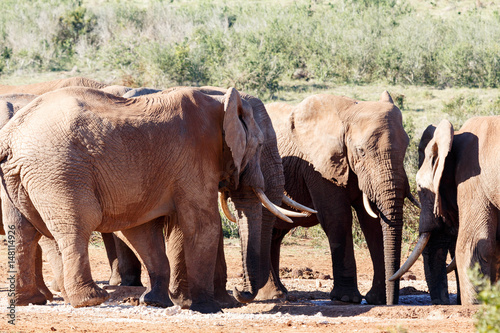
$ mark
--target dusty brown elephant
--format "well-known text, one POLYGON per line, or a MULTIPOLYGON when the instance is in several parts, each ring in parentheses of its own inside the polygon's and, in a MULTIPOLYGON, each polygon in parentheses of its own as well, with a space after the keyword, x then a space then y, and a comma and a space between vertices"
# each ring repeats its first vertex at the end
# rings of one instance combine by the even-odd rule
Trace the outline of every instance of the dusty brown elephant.
POLYGON ((107 87, 108 85, 94 80, 82 77, 73 77, 69 78, 61 79, 56 80, 48 81, 25 85, 0 85, 0 95, 16 93, 17 94, 26 94, 41 95, 47 92, 53 91, 61 88, 73 86, 87 87, 91 88, 100 89, 107 87))
POLYGON ((462 304, 468 305, 476 302, 476 291, 467 274, 467 270, 479 264, 481 272, 493 282, 497 281, 500 271, 500 228, 499 224, 500 194, 500 172, 499 168, 500 154, 498 143, 500 139, 500 116, 471 118, 455 133, 449 120, 443 120, 437 127, 430 125, 423 134, 419 148, 421 164, 416 177, 420 201, 422 205, 419 228, 420 238, 411 255, 394 277, 397 278, 407 271, 425 248, 430 253, 424 256, 424 267, 426 267, 426 279, 430 290, 436 290, 431 295, 435 304, 449 303, 446 280, 446 251, 439 252, 442 248, 438 243, 455 235, 456 240, 455 257, 459 280, 460 297, 462 304), (433 266, 426 263, 434 258, 433 266))
MULTIPOLYGON (((270 118, 261 99, 240 92, 242 98, 251 105, 255 121, 264 134, 260 167, 264 176, 265 186, 265 194, 275 205, 280 205, 284 194, 284 179, 282 166, 277 146, 276 137, 270 118)), ((181 238, 178 227, 175 223, 169 222, 166 229, 167 245, 167 252, 171 266, 171 274, 170 289, 171 297, 174 303, 183 307, 189 307, 190 299, 188 288, 188 278, 186 274, 181 238)), ((236 304, 233 298, 229 296, 226 289, 227 275, 222 240, 221 236, 217 253, 216 272, 214 278, 215 299, 224 307, 230 307, 236 304)), ((260 232, 262 254, 267 254, 260 262, 260 267, 269 267, 269 257, 272 229, 275 222, 275 215, 265 208, 262 213, 262 226, 260 232)), ((140 266, 134 264, 134 258, 126 247, 117 243, 120 271, 123 279, 130 281, 140 279, 140 266)), ((246 200, 245 196, 238 195, 238 191, 231 190, 222 183, 219 189, 222 207, 228 210, 226 201, 229 197, 232 206, 236 203, 240 205, 246 200)), ((195 89, 212 96, 221 96, 226 93, 227 89, 212 87, 200 87, 195 89)), ((242 294, 235 290, 234 294, 239 301, 246 302, 252 300, 254 296, 242 294)), ((308 211, 308 215, 315 211, 292 202, 293 207, 308 211)), ((168 94, 182 87, 175 87, 161 92, 161 94, 168 94)), ((241 216, 230 218, 241 225, 243 221, 241 216)), ((257 290, 267 281, 267 276, 263 276, 257 290)), ((307 216, 303 214, 292 214, 296 216, 307 216)), ((262 270, 263 274, 268 270, 262 270)), ((247 256, 243 251, 242 255, 247 256)))
POLYGON ((168 296, 169 266, 165 254, 162 229, 164 216, 175 214, 182 234, 192 302, 191 309, 203 312, 219 311, 221 307, 214 301, 213 284, 216 250, 219 242, 220 222, 217 207, 217 194, 220 184, 229 189, 236 189, 243 200, 238 205, 238 194, 234 199, 237 212, 241 217, 240 234, 245 251, 245 288, 241 297, 254 297, 262 275, 259 271, 261 245, 260 232, 253 232, 261 228, 262 200, 279 215, 263 194, 264 180, 260 166, 261 148, 264 138, 253 117, 251 106, 241 98, 236 90, 230 88, 224 96, 210 96, 196 90, 184 88, 161 97, 125 99, 87 88, 66 88, 40 96, 36 102, 18 112, 0 132, 2 162, 1 166, 6 194, 2 196, 2 208, 17 208, 22 213, 10 221, 16 228, 18 270, 26 273, 16 277, 16 300, 19 305, 45 303, 45 298, 36 287, 33 271, 37 242, 41 235, 55 238, 62 253, 64 268, 63 286, 71 304, 76 307, 98 304, 108 298, 107 293, 96 285, 90 274, 87 245, 91 231, 112 232, 121 230, 118 234, 133 247, 147 268, 151 283, 141 299, 144 303, 167 306, 172 304, 168 296))
POLYGON ((351 206, 355 209, 368 245, 374 266, 373 286, 365 297, 369 304, 398 304, 399 282, 385 283, 387 279, 398 269, 400 264, 401 236, 403 224, 403 203, 406 196, 412 198, 403 164, 404 156, 409 140, 403 128, 401 111, 395 106, 389 94, 385 91, 378 102, 365 102, 348 98, 323 94, 309 97, 295 107, 281 102, 266 105, 276 131, 280 154, 282 158, 285 177, 285 190, 292 199, 317 210, 318 214, 302 219, 293 219, 294 224, 285 224, 278 220, 274 228, 271 256, 272 269, 268 283, 259 294, 259 298, 282 297, 287 291, 279 280, 279 258, 281 241, 288 231, 297 226, 309 227, 320 223, 329 239, 333 267, 334 285, 330 295, 332 299, 358 303, 362 300, 357 285, 356 267, 353 247, 351 206), (372 206, 376 207, 374 214, 372 206))
MULTIPOLYGON (((0 86, 0 92, 10 92, 0 95, 0 128, 6 124, 18 110, 26 105, 40 94, 66 87, 73 86, 79 86, 92 88, 96 88, 119 97, 133 89, 119 85, 115 85, 109 86, 94 80, 81 77, 70 78, 37 83, 28 85, 14 86, 6 85, 0 86)), ((118 261, 115 248, 115 243, 111 234, 103 234, 102 236, 108 255, 111 271, 110 280, 110 284, 114 285, 118 284, 134 286, 141 285, 140 278, 131 279, 127 279, 126 269, 140 267, 140 263, 130 255, 125 258, 131 258, 129 263, 124 259, 127 266, 123 269, 125 278, 123 282, 120 275, 118 261)), ((50 263, 52 268, 56 270, 62 267, 57 254, 57 246, 47 240, 42 242, 47 257, 57 261, 50 263)), ((43 292, 49 300, 53 298, 50 292, 46 287, 40 274, 38 284, 43 287, 43 292)), ((51 288, 59 292, 57 284, 53 280, 51 288)), ((38 257, 42 257, 39 253, 38 257)))

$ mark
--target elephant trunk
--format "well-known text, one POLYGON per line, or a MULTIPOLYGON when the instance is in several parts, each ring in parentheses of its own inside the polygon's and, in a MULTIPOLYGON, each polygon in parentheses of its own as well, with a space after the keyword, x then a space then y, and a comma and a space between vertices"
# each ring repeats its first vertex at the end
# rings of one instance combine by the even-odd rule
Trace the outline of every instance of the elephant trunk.
POLYGON ((262 207, 261 203, 256 197, 251 190, 236 195, 232 195, 231 198, 235 206, 237 213, 236 217, 238 225, 241 245, 244 286, 242 292, 234 288, 234 295, 237 300, 242 303, 248 303, 254 300, 262 283, 262 277, 260 264, 262 259, 261 252, 261 235, 262 207))
POLYGON ((401 252, 402 231, 403 223, 395 223, 391 225, 383 222, 384 251, 384 255, 386 279, 386 301, 388 305, 398 304, 399 294, 399 280, 393 281, 387 281, 399 268, 401 252))
POLYGON ((406 175, 404 171, 400 172, 389 173, 391 176, 386 177, 386 180, 381 182, 378 192, 377 205, 380 213, 383 235, 385 275, 386 279, 386 303, 389 305, 398 304, 399 294, 399 280, 391 281, 389 279, 399 268, 400 264, 403 221, 403 207, 405 195, 405 185, 406 175))

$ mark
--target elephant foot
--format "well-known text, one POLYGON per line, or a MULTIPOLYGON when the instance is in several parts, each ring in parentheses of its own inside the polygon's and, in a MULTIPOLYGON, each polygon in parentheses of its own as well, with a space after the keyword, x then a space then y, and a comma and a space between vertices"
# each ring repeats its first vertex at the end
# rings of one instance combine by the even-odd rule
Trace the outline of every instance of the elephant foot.
POLYGON ((260 289, 257 295, 256 299, 261 300, 282 300, 286 299, 288 292, 286 288, 283 290, 275 286, 268 283, 264 287, 260 289))
MULTIPOLYGON (((139 273, 138 277, 137 275, 122 275, 120 278, 121 284, 119 285, 124 286, 137 286, 142 287, 143 285, 141 281, 141 277, 139 273)), ((111 284, 111 279, 110 281, 110 286, 111 284)))
POLYGON ((176 286, 172 287, 174 288, 169 289, 169 296, 174 305, 181 307, 183 309, 189 309, 189 306, 190 308, 192 302, 190 298, 188 293, 183 291, 188 288, 186 287, 185 289, 181 288, 176 288, 176 286))
POLYGON ((216 301, 220 306, 222 308, 232 308, 237 307, 241 305, 235 298, 230 295, 229 294, 226 289, 222 290, 215 290, 215 293, 214 297, 216 301))
POLYGON ((56 292, 61 292, 61 290, 58 285, 56 280, 55 279, 51 281, 49 285, 49 288, 56 292))
POLYGON ((337 288, 333 287, 335 288, 331 291, 330 296, 331 300, 335 300, 350 303, 354 303, 359 304, 362 300, 362 296, 359 292, 357 288, 337 288))
POLYGON ((112 286, 119 286, 122 281, 121 277, 120 277, 119 273, 113 270, 108 282, 109 285, 112 286))
POLYGON ((365 299, 368 304, 375 305, 385 305, 386 301, 385 288, 373 288, 366 294, 365 299))
POLYGON ((215 301, 205 301, 207 302, 193 303, 190 308, 192 311, 196 311, 202 313, 217 313, 222 312, 222 310, 218 303, 215 301))
POLYGON ((100 288, 94 283, 93 285, 87 286, 83 288, 77 288, 78 292, 68 296, 70 302, 72 306, 76 308, 80 307, 84 307, 98 305, 106 301, 110 297, 108 293, 104 290, 100 288))
POLYGON ((45 283, 42 282, 41 285, 38 286, 39 291, 43 294, 46 299, 46 300, 51 301, 53 300, 53 295, 51 291, 49 290, 45 284, 45 283))
POLYGON ((44 305, 47 303, 47 299, 45 295, 39 291, 37 289, 36 292, 32 293, 24 293, 16 292, 15 300, 16 306, 26 306, 30 304, 37 305, 44 305))
POLYGON ((151 290, 150 292, 146 291, 140 298, 140 304, 151 306, 160 307, 164 308, 173 306, 174 304, 170 299, 167 294, 163 293, 165 292, 160 292, 151 290))

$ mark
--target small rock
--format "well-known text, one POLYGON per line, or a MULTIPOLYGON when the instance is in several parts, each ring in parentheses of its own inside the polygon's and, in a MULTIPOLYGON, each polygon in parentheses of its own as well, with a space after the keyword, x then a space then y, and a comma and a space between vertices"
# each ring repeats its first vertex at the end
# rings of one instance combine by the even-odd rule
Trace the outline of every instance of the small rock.
POLYGON ((316 286, 317 288, 321 288, 322 287, 322 283, 318 278, 316 281, 316 286))

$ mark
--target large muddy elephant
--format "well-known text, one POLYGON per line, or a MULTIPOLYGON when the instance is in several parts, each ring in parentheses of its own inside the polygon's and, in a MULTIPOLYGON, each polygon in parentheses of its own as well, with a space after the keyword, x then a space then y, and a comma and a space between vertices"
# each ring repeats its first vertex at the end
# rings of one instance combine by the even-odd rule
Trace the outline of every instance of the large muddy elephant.
MULTIPOLYGON (((48 81, 25 85, 0 85, 0 128, 4 126, 18 110, 26 105, 41 94, 66 87, 86 87, 99 89, 104 92, 112 94, 116 96, 121 96, 129 92, 138 95, 145 93, 143 89, 134 89, 119 85, 109 85, 90 79, 82 77, 72 77, 63 79, 48 81)), ((124 268, 122 268, 123 274, 120 274, 118 261, 115 246, 119 248, 119 252, 123 246, 122 243, 115 244, 112 233, 108 234, 101 234, 107 251, 111 272, 109 281, 111 285, 120 284, 133 286, 141 285, 140 274, 129 279, 127 277, 132 276, 128 270, 133 269, 140 270, 140 263, 133 255, 128 255, 123 261, 124 268), (120 275, 124 275, 123 282, 120 275), (131 258, 129 263, 126 258, 131 258)), ((57 253, 57 246, 49 241, 41 239, 47 257, 57 261, 51 261, 51 267, 56 271, 62 267, 57 253)), ((46 287, 40 273, 37 280, 48 300, 52 298, 52 294, 46 287)), ((57 284, 53 280, 52 288, 59 292, 57 284)), ((131 251, 124 248, 122 251, 131 251)), ((41 258, 41 253, 36 256, 41 258)), ((36 262, 42 263, 41 259, 36 262)), ((41 271, 41 267, 36 270, 41 271)))
MULTIPOLYGON (((281 160, 277 146, 276 136, 271 121, 264 105, 260 99, 244 93, 240 93, 242 99, 249 103, 252 108, 254 119, 264 135, 260 165, 265 181, 265 195, 276 205, 280 205, 284 195, 284 178, 281 160)), ((191 303, 188 287, 189 283, 185 268, 184 258, 181 239, 176 224, 171 222, 172 216, 167 223, 166 234, 167 252, 171 267, 170 295, 175 304, 185 307, 191 303)), ((269 258, 272 231, 275 221, 275 213, 271 213, 269 209, 263 209, 262 214, 262 225, 260 230, 253 230, 260 233, 261 243, 261 258, 260 263, 254 263, 260 266, 262 275, 259 285, 252 287, 252 292, 242 294, 236 290, 234 294, 238 301, 246 303, 254 299, 256 293, 267 281, 267 273, 269 269, 269 258)), ((230 297, 226 289, 227 272, 221 235, 217 253, 216 270, 214 278, 214 286, 215 298, 223 308, 235 305, 234 299, 230 297)), ((141 267, 137 264, 133 253, 118 240, 117 245, 117 253, 122 281, 135 281, 140 279, 141 267)), ((222 183, 219 189, 222 208, 229 218, 240 225, 245 225, 244 216, 233 216, 228 207, 227 199, 233 207, 241 207, 249 198, 244 193, 238 194, 238 191, 228 189, 222 183)), ((212 96, 221 96, 226 93, 227 89, 212 87, 200 87, 195 89, 212 96)), ((294 213, 293 216, 306 216, 315 211, 293 202, 289 202, 294 208, 307 211, 307 215, 294 213)), ((161 92, 161 94, 168 94, 182 87, 174 87, 161 92)), ((148 89, 139 91, 143 93, 148 92, 154 93, 158 91, 148 89)), ((244 244, 242 244, 243 251, 242 256, 246 257, 244 244)), ((239 227, 240 234, 248 231, 239 227)), ((290 215, 290 211, 284 213, 290 215)))
POLYGON ((499 225, 500 193, 500 151, 498 147, 500 140, 500 116, 473 118, 468 120, 459 131, 455 132, 450 122, 444 119, 437 127, 431 125, 423 133, 419 147, 421 165, 416 177, 419 195, 422 207, 419 228, 420 238, 414 250, 399 272, 393 278, 397 278, 410 268, 424 250, 424 266, 433 304, 449 304, 446 280, 446 247, 453 249, 453 244, 456 239, 455 258, 459 281, 460 297, 462 304, 468 305, 476 302, 476 291, 467 274, 467 270, 479 264, 481 272, 493 282, 497 281, 500 271, 500 229, 499 225))
POLYGON ((24 85, 0 85, 0 95, 17 93, 15 94, 26 94, 41 95, 47 92, 50 92, 61 88, 74 86, 85 87, 100 89, 108 87, 108 85, 94 80, 82 77, 72 77, 68 78, 42 82, 24 85))
POLYGON ((90 274, 87 245, 92 231, 115 232, 134 249, 149 271, 150 285, 141 298, 144 303, 168 306, 172 304, 167 291, 170 270, 165 251, 163 236, 164 217, 176 215, 176 224, 182 233, 184 256, 190 284, 191 309, 203 312, 215 312, 221 309, 214 299, 214 272, 221 227, 217 205, 217 192, 221 187, 229 191, 240 218, 240 235, 244 249, 245 288, 241 294, 242 299, 254 297, 263 275, 260 271, 262 201, 276 213, 264 193, 265 183, 260 164, 264 136, 254 118, 251 105, 242 99, 236 90, 230 88, 223 96, 211 96, 194 89, 184 88, 161 97, 125 99, 87 88, 66 88, 39 96, 36 102, 18 112, 0 132, 1 169, 3 178, 2 208, 11 211, 20 210, 6 225, 14 225, 16 229, 16 258, 18 275, 16 281, 16 301, 18 305, 45 303, 46 299, 37 289, 34 276, 36 245, 42 234, 55 239, 62 254, 65 276, 56 278, 74 307, 101 304, 109 295, 96 285, 90 274))
POLYGON ((274 228, 271 257, 272 269, 268 283, 259 294, 259 298, 282 297, 287 291, 279 280, 279 258, 281 241, 288 231, 297 226, 309 227, 320 223, 328 237, 332 257, 334 285, 330 295, 332 299, 357 303, 363 299, 358 290, 352 235, 352 218, 351 207, 355 208, 370 251, 374 267, 373 286, 365 297, 369 304, 398 304, 399 282, 386 283, 386 279, 399 268, 403 218, 403 204, 405 197, 411 197, 407 177, 402 163, 409 140, 403 128, 401 111, 395 106, 389 94, 385 91, 378 102, 367 102, 325 94, 310 96, 295 107, 281 102, 266 105, 276 131, 280 154, 282 158, 285 177, 285 190, 292 199, 315 209, 318 213, 307 218, 293 219, 293 224, 282 223, 278 220, 274 228))

